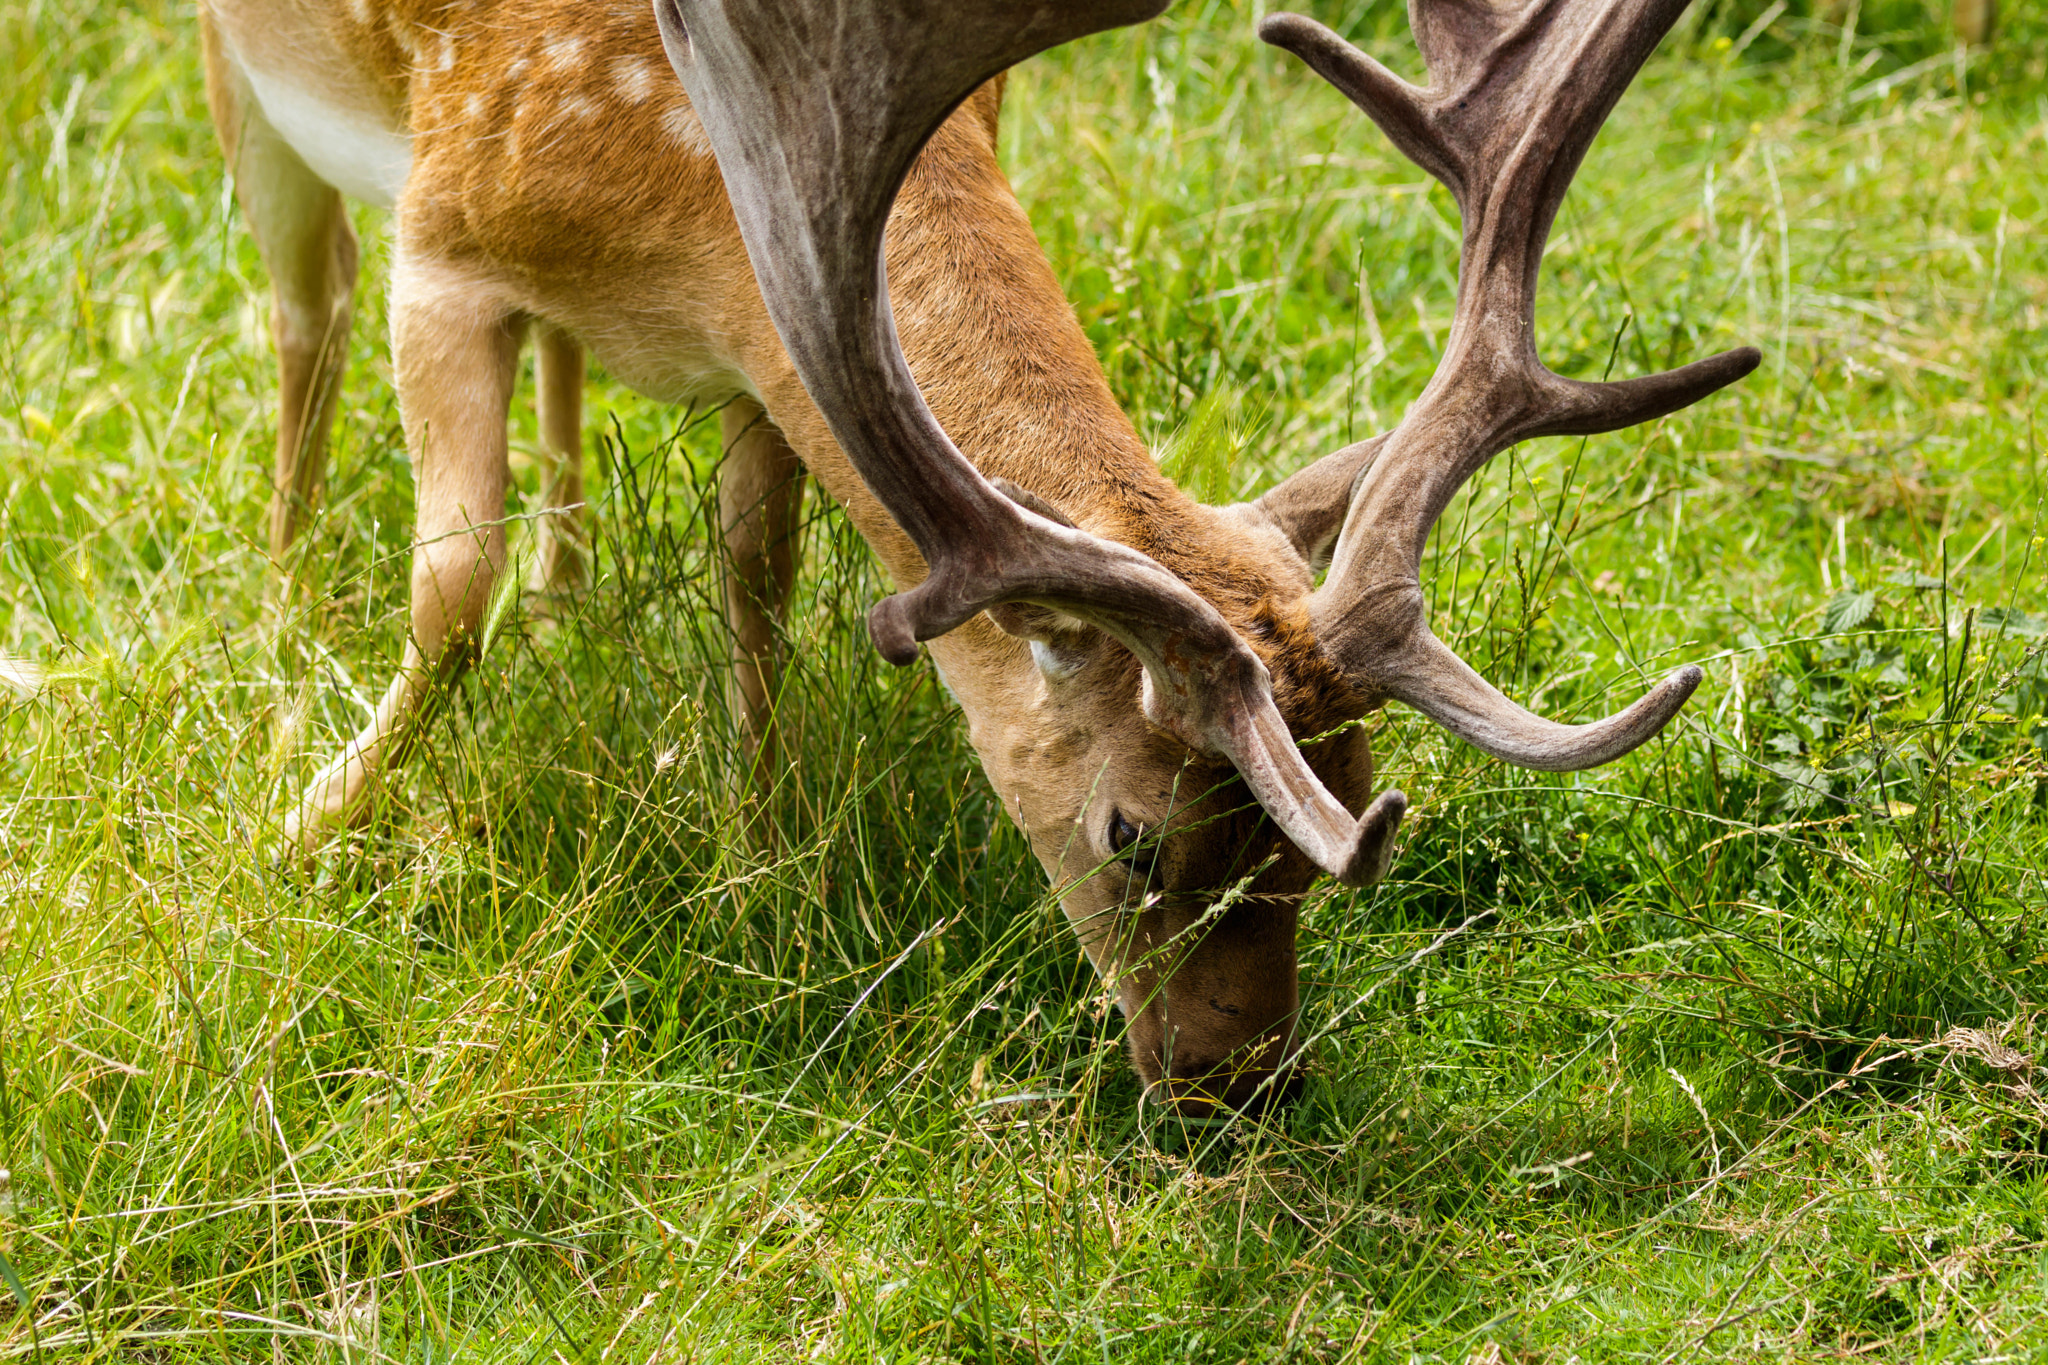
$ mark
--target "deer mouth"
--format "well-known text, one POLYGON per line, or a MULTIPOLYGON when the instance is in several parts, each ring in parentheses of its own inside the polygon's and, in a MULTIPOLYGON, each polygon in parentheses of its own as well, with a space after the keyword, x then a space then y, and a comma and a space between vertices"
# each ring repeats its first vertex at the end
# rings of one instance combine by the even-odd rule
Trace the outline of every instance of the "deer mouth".
POLYGON ((1189 1067, 1187 1074, 1168 1074, 1148 1083, 1145 1093, 1145 1105, 1183 1119, 1224 1119, 1233 1116, 1256 1118, 1276 1114, 1298 1099, 1306 1083, 1296 1055, 1290 1052, 1281 1057, 1278 1065, 1236 1067, 1227 1063, 1201 1072, 1189 1067))

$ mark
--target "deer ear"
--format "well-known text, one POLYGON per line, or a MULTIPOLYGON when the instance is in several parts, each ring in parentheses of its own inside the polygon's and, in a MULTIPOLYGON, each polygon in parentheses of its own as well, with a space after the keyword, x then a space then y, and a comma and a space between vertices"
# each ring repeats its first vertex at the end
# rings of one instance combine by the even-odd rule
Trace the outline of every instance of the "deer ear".
POLYGON ((1241 505, 1240 516, 1279 530, 1315 572, 1326 568, 1347 514, 1353 489, 1386 437, 1378 436, 1340 449, 1292 475, 1252 503, 1241 505))
MULTIPOLYGON (((1031 602, 1008 602, 987 607, 986 613, 1004 633, 1029 641, 1034 660, 1049 682, 1058 683, 1074 676, 1088 662, 1103 637, 1101 631, 1067 614, 1031 602)), ((1071 527, 1075 524, 1060 508, 1011 480, 997 476, 992 485, 1017 505, 1058 524, 1071 527)))
POLYGON ((1033 659, 1049 683, 1061 683, 1075 676, 1092 658, 1103 637, 1095 628, 1057 611, 1031 603, 1013 602, 990 606, 985 612, 1003 633, 1028 641, 1033 659))

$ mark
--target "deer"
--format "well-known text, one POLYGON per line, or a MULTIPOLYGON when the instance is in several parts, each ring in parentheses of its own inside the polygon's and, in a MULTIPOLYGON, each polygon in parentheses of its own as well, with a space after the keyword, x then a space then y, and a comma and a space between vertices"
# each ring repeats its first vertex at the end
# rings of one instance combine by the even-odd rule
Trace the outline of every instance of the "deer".
POLYGON ((1463 237, 1454 317, 1436 373, 1393 430, 1321 456, 1250 502, 1205 507, 1167 480, 1120 406, 995 157, 1004 71, 1059 42, 1156 17, 1167 0, 623 0, 201 0, 210 103, 242 207, 273 280, 281 397, 272 544, 288 543, 310 504, 356 267, 343 194, 394 206, 391 339, 402 424, 417 483, 409 638, 397 675, 364 728, 310 781, 283 834, 301 849, 364 819, 431 697, 474 662, 484 609, 507 564, 507 415, 524 336, 537 335, 541 423, 557 461, 546 497, 573 501, 584 347, 630 387, 661 400, 723 400, 719 500, 740 734, 757 774, 775 763, 776 629, 800 559, 796 538, 806 481, 814 479, 853 522, 896 588, 867 618, 878 651, 899 666, 927 654, 958 707, 993 793, 1026 836, 1086 954, 1122 1010, 1127 1049, 1149 1101, 1186 1114, 1254 1112, 1298 1092, 1298 911, 1319 876, 1362 887, 1385 876, 1408 798, 1375 782, 1365 715, 1398 700, 1490 756, 1537 770, 1581 770, 1617 759, 1661 732, 1702 680, 1681 666, 1616 715, 1574 726, 1532 715, 1488 684, 1430 631, 1419 572, 1429 531, 1467 478, 1518 441, 1620 430, 1682 409, 1749 373, 1760 355, 1745 347, 1656 375, 1597 384, 1558 377, 1538 359, 1532 322, 1539 264, 1553 219, 1589 143, 1688 0, 1410 0, 1428 85, 1410 85, 1312 19, 1275 13, 1259 32, 1338 88, 1457 200, 1463 237))

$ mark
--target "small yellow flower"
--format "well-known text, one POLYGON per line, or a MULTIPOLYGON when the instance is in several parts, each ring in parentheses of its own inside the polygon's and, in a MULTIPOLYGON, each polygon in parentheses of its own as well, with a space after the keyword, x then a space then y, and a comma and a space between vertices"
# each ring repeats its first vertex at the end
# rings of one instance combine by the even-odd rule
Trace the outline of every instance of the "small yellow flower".
POLYGON ((1720 52, 1725 52, 1732 47, 1732 39, 1724 35, 1715 40, 1713 46, 1715 51, 1720 52))

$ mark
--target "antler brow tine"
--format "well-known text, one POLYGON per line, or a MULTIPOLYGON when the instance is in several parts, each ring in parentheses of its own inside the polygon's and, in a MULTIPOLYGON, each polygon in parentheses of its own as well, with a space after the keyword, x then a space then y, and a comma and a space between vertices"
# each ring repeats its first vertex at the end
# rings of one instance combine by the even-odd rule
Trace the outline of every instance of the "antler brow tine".
POLYGON ((1531 715, 1487 684, 1428 630, 1418 575, 1430 531, 1461 485, 1494 455, 1525 438, 1600 433, 1648 421, 1686 406, 1751 372, 1761 359, 1755 348, 1740 348, 1661 374, 1609 383, 1568 380, 1544 367, 1535 348, 1534 312, 1538 270, 1551 225, 1581 159, 1609 112, 1689 0, 1534 0, 1502 7, 1464 0, 1411 0, 1411 23, 1432 79, 1427 89, 1412 86, 1314 20, 1295 14, 1270 15, 1260 26, 1261 37, 1297 55, 1362 108, 1409 157, 1449 188, 1460 208, 1463 238, 1454 318, 1437 371, 1354 487, 1327 579, 1312 603, 1311 618, 1325 650, 1362 692, 1406 701, 1482 751, 1526 767, 1564 771, 1610 761, 1658 733, 1698 685, 1699 669, 1678 669, 1627 711, 1588 726, 1564 726, 1531 715))

